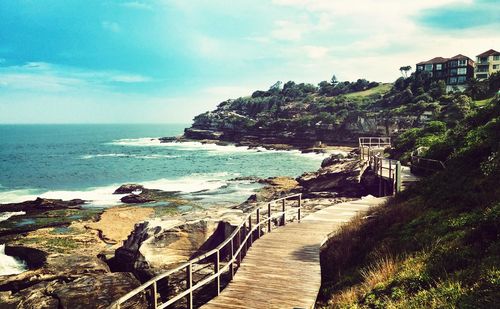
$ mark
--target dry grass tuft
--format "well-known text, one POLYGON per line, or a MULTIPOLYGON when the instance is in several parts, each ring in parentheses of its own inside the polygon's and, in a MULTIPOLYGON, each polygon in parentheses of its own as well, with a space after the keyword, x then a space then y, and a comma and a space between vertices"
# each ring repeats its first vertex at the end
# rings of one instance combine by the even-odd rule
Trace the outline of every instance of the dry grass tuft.
POLYGON ((365 290, 370 290, 374 288, 379 284, 383 283, 389 280, 393 277, 396 272, 398 268, 398 262, 393 257, 389 256, 385 256, 378 259, 367 267, 359 271, 363 278, 363 286, 365 290))

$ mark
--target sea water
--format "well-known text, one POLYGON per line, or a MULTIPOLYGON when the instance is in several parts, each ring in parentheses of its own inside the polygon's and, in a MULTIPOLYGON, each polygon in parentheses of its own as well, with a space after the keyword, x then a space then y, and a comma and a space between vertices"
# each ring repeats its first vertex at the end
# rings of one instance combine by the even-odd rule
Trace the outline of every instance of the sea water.
POLYGON ((26 264, 24 262, 17 259, 11 256, 5 254, 5 244, 0 244, 0 276, 18 274, 24 272, 27 268, 26 264))
POLYGON ((319 167, 324 155, 310 154, 302 154, 298 151, 273 151, 262 149, 249 149, 245 147, 223 146, 195 142, 179 143, 160 143, 158 137, 181 135, 186 124, 171 125, 0 125, 0 203, 8 203, 32 200, 39 196, 47 198, 72 199, 78 198, 90 201, 90 206, 111 206, 120 204, 120 195, 111 194, 117 187, 125 183, 139 183, 150 189, 159 189, 167 191, 179 191, 182 197, 194 200, 205 207, 216 204, 232 204, 244 202, 260 185, 245 180, 233 181, 234 178, 252 176, 262 178, 274 176, 298 176, 304 172, 315 170, 319 167))

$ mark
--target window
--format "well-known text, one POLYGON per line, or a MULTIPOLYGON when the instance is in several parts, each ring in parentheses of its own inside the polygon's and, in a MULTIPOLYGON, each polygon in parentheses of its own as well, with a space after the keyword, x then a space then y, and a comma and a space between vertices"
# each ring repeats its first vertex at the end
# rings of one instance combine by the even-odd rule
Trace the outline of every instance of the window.
POLYGON ((453 75, 457 75, 457 69, 451 69, 450 71, 450 75, 455 76, 453 75))
POLYGON ((476 74, 476 78, 479 79, 481 79, 488 78, 488 74, 476 74))
POLYGON ((493 69, 500 69, 500 65, 493 65, 493 69))
POLYGON ((464 76, 459 76, 457 81, 458 81, 459 84, 463 84, 466 80, 466 77, 464 76))
POLYGON ((417 66, 417 71, 421 71, 425 68, 421 65, 417 66))
POLYGON ((457 78, 455 77, 451 77, 449 80, 449 84, 456 84, 457 80, 457 78))
POLYGON ((457 67, 457 61, 451 61, 450 64, 451 67, 457 67))
POLYGON ((467 64, 467 60, 458 60, 458 66, 466 66, 467 64))
POLYGON ((442 64, 436 64, 436 70, 442 70, 442 64))
POLYGON ((467 68, 458 68, 457 73, 459 75, 466 75, 467 73, 467 68))
POLYGON ((496 61, 500 60, 500 55, 495 55, 494 57, 493 55, 493 60, 496 61))
POLYGON ((425 71, 432 71, 433 69, 433 64, 426 64, 425 67, 425 71))

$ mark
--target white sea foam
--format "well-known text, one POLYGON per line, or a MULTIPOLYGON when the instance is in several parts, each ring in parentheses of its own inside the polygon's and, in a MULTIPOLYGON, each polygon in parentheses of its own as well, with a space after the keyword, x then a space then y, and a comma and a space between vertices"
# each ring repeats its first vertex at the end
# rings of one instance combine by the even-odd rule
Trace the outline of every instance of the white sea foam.
POLYGON ((5 221, 14 216, 17 216, 26 214, 26 212, 22 211, 18 211, 20 212, 4 212, 0 213, 0 222, 5 221))
POLYGON ((179 156, 161 154, 157 154, 141 155, 133 154, 113 153, 108 153, 110 154, 105 154, 85 155, 81 156, 80 158, 85 160, 103 157, 125 157, 129 158, 146 159, 151 159, 172 158, 176 158, 179 156))
POLYGON ((298 150, 272 150, 261 147, 249 148, 245 146, 227 145, 220 145, 208 143, 194 142, 173 142, 161 143, 159 139, 147 137, 146 138, 128 139, 122 139, 113 141, 112 144, 117 145, 139 147, 166 147, 175 148, 176 150, 191 151, 201 151, 199 150, 207 151, 209 155, 214 155, 236 153, 283 153, 295 155, 315 160, 321 160, 323 159, 332 153, 340 153, 347 154, 342 151, 334 151, 326 154, 320 153, 303 153, 298 150))
MULTIPOLYGON (((106 186, 81 190, 64 190, 44 191, 29 189, 19 190, 15 190, 0 192, 0 203, 17 203, 30 200, 34 200, 38 197, 56 199, 70 200, 77 198, 89 201, 89 206, 100 206, 107 207, 121 204, 120 199, 123 195, 112 193, 122 184, 114 184, 106 186)), ((150 189, 157 189, 167 191, 179 191, 182 193, 190 193, 202 191, 209 191, 216 190, 227 185, 227 179, 239 176, 239 174, 221 173, 207 173, 205 174, 194 174, 179 178, 161 179, 137 182, 150 189)))
POLYGON ((15 190, 0 192, 0 203, 17 203, 30 200, 34 200, 38 197, 44 198, 69 200, 78 198, 90 201, 90 205, 106 206, 110 206, 118 204, 120 199, 123 195, 113 195, 114 190, 119 186, 116 185, 101 187, 91 188, 84 190, 64 190, 44 191, 31 189, 15 190))
POLYGON ((179 191, 183 193, 189 193, 203 191, 210 191, 219 189, 227 184, 226 178, 230 176, 234 177, 238 176, 237 174, 221 173, 209 173, 207 174, 195 174, 175 179, 160 179, 151 181, 141 182, 146 188, 154 189, 158 189, 166 191, 179 191))
POLYGON ((27 269, 26 263, 15 258, 11 256, 5 254, 5 244, 0 244, 0 276, 9 275, 19 274, 23 272, 27 269))

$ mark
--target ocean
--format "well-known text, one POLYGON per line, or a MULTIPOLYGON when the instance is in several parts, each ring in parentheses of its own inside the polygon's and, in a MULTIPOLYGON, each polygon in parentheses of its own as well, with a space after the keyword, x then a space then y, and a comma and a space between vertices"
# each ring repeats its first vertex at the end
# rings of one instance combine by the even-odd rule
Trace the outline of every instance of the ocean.
POLYGON ((204 145, 198 142, 176 143, 160 143, 159 137, 180 135, 187 125, 179 124, 121 125, 0 125, 0 203, 11 203, 34 199, 38 197, 66 199, 80 198, 89 201, 88 206, 108 207, 120 204, 119 197, 111 193, 123 183, 139 183, 150 189, 161 189, 167 191, 180 191, 181 196, 204 206, 242 203, 245 199, 261 186, 247 180, 234 180, 234 178, 252 176, 263 178, 274 176, 298 176, 306 171, 316 170, 325 156, 320 154, 303 154, 298 151, 277 151, 231 146, 204 145))

